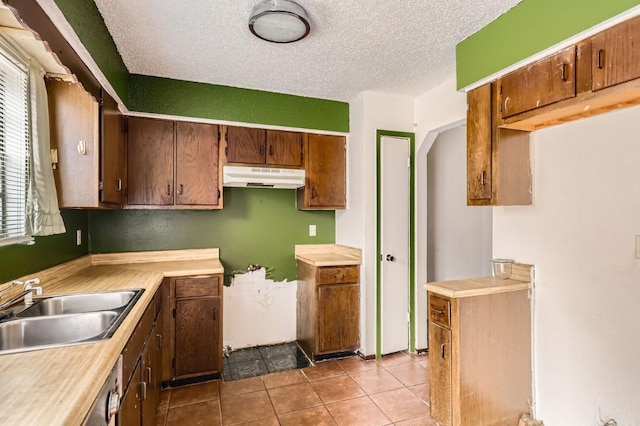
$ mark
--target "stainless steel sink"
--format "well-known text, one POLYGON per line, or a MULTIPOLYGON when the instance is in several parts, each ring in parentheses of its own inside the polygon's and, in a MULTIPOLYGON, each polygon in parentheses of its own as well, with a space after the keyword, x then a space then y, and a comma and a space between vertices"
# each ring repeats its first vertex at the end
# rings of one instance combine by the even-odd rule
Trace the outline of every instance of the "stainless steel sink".
POLYGON ((126 306, 135 298, 139 295, 139 291, 133 290, 122 291, 91 293, 65 295, 42 298, 34 298, 35 304, 17 315, 19 317, 27 317, 69 314, 120 309, 126 306))
POLYGON ((0 323, 0 353, 20 352, 32 348, 52 347, 94 340, 101 340, 118 315, 114 310, 98 312, 19 319, 0 323))
POLYGON ((11 318, 0 323, 0 355, 40 349, 51 348, 94 342, 110 338, 115 332, 142 294, 143 289, 108 292, 102 292, 52 296, 34 299, 35 304, 11 318))

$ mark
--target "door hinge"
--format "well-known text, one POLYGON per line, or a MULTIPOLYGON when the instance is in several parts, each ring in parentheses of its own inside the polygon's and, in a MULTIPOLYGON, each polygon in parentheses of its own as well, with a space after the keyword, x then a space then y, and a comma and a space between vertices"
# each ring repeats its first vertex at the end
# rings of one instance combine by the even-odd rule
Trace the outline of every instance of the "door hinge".
POLYGON ((411 157, 407 157, 407 168, 409 168, 410 170, 411 166, 411 157))
POLYGON ((104 185, 103 181, 100 181, 98 186, 100 187, 98 188, 100 191, 104 190, 104 185))
POLYGON ((407 312, 407 321, 409 324, 411 319, 410 316, 410 312, 407 312))

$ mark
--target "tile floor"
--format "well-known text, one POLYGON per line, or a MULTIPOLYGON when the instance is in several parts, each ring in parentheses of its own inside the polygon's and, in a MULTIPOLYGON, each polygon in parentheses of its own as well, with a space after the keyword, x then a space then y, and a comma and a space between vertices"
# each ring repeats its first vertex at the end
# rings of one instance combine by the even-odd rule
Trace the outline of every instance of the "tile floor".
POLYGON ((428 356, 402 353, 385 356, 380 360, 365 361, 356 356, 335 360, 319 362, 315 366, 233 381, 215 381, 163 391, 158 414, 158 425, 258 425, 262 426, 281 425, 303 426, 308 425, 419 425, 432 426, 438 424, 430 417, 428 373, 428 356))
POLYGON ((281 344, 254 347, 237 350, 230 352, 229 357, 224 359, 223 380, 227 382, 234 380, 242 379, 299 368, 304 368, 310 366, 310 361, 295 341, 281 344))

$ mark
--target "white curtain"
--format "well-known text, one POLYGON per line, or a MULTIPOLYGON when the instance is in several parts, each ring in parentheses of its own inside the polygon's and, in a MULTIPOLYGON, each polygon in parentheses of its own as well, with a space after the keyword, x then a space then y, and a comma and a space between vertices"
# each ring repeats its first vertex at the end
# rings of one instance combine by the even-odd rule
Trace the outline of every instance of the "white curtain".
POLYGON ((32 62, 29 68, 30 105, 32 160, 27 205, 27 232, 34 236, 42 236, 65 233, 66 231, 59 209, 55 184, 50 158, 50 146, 48 102, 43 69, 32 62))

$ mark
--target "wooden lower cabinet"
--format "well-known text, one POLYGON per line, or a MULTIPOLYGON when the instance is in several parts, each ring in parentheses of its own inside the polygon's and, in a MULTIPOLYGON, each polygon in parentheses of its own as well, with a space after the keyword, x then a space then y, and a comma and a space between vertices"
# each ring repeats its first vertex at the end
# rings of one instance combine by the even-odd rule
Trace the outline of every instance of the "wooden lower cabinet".
POLYGON ((161 386, 162 346, 162 289, 159 289, 143 315, 122 353, 123 359, 123 397, 120 410, 118 414, 118 421, 120 426, 135 426, 139 425, 152 426, 156 424, 156 413, 159 401, 161 386))
POLYGON ((163 362, 162 382, 166 382, 206 375, 219 375, 222 371, 222 294, 223 274, 219 275, 172 278, 167 280, 168 288, 164 295, 165 301, 170 308, 165 311, 164 331, 170 338, 164 341, 164 349, 166 357, 163 362))
POLYGON ((298 260, 297 315, 297 341, 310 358, 336 353, 356 351, 359 347, 359 297, 360 293, 359 276, 359 266, 321 267, 315 267, 298 260))
POLYGON ((458 298, 454 299, 428 292, 429 324, 430 402, 432 416, 442 426, 469 426, 516 425, 521 414, 529 412, 529 403, 532 394, 530 306, 527 289, 495 294, 458 298))

